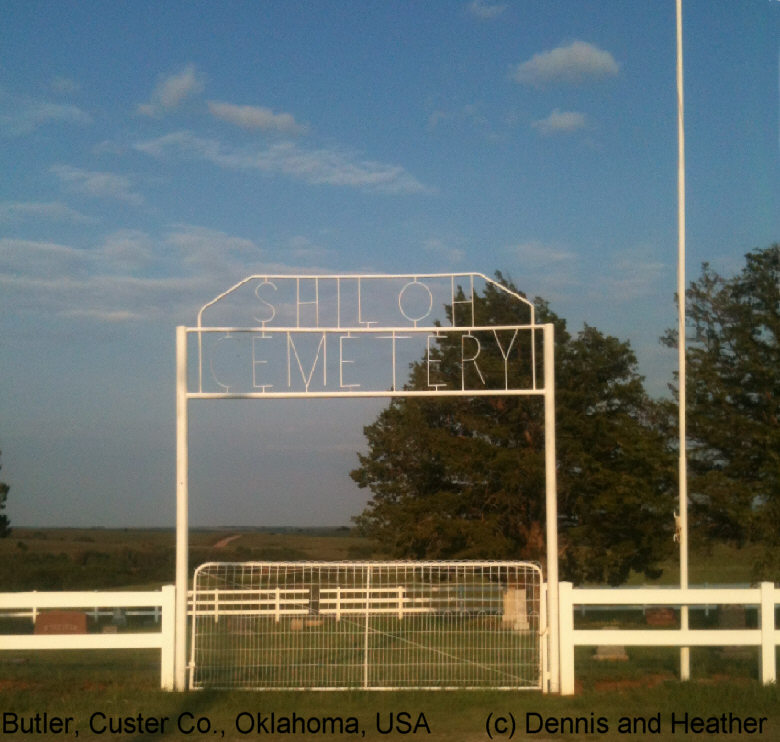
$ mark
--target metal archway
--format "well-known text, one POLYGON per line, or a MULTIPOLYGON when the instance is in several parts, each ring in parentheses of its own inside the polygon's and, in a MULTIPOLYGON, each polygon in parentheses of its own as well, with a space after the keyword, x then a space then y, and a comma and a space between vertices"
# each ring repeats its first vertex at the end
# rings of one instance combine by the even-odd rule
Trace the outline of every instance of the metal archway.
POLYGON ((544 398, 547 580, 549 676, 545 689, 556 693, 560 687, 558 611, 558 565, 553 324, 536 324, 533 303, 480 273, 450 273, 444 274, 250 275, 201 307, 195 327, 177 326, 176 347, 177 484, 175 690, 187 688, 188 521, 188 402, 197 399, 361 398, 428 396, 540 396, 544 398), (510 296, 528 310, 528 323, 507 325, 477 325, 475 285, 480 284, 510 296), (445 336, 460 341, 461 384, 452 387, 437 375, 439 359, 430 349, 445 336), (397 372, 407 356, 418 358, 422 348, 428 374, 419 388, 408 388, 397 372), (478 363, 484 342, 495 344, 504 362, 500 373, 485 374, 478 363), (188 336, 195 337, 197 348, 197 382, 190 387, 188 368, 188 336), (222 342, 232 342, 231 361, 225 363, 222 342), (207 309, 216 324, 204 325, 203 318, 207 309), (542 358, 537 357, 538 336, 542 336, 542 358))

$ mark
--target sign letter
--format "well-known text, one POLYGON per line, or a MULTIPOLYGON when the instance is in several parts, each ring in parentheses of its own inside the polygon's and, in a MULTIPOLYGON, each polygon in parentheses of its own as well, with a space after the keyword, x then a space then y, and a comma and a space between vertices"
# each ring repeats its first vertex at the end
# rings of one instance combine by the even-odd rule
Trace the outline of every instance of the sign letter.
POLYGON ((476 359, 477 359, 481 351, 481 345, 477 337, 469 333, 465 333, 461 339, 461 358, 462 380, 462 390, 466 390, 466 363, 473 363, 476 372, 483 386, 485 385, 485 379, 483 374, 480 369, 476 359), (476 345, 474 353, 469 357, 466 356, 466 350, 465 345, 467 339, 473 341, 476 345))
POLYGON ((519 331, 518 329, 515 329, 508 347, 505 353, 501 343, 497 331, 493 329, 493 334, 504 361, 505 389, 509 389, 508 382, 508 357, 519 331))
POLYGON ((277 290, 277 286, 272 282, 265 279, 255 287, 255 295, 267 309, 268 316, 264 317, 255 316, 256 321, 260 322, 264 326, 273 320, 276 314, 276 310, 274 305, 262 298, 259 293, 264 286, 270 286, 275 291, 277 290))
POLYGON ((259 388, 264 392, 273 387, 273 384, 265 384, 257 381, 258 367, 265 365, 269 362, 264 359, 258 359, 257 354, 258 349, 257 346, 259 341, 272 339, 272 336, 264 333, 261 335, 256 335, 252 337, 252 384, 253 388, 259 388))
POLYGON ((294 355, 297 363, 298 368, 305 386, 305 391, 308 392, 310 384, 320 356, 321 348, 323 352, 323 377, 322 381, 323 387, 327 386, 327 379, 326 375, 327 363, 327 335, 324 331, 317 346, 315 355, 310 369, 308 375, 304 372, 303 366, 297 351, 291 332, 287 332, 288 388, 292 388, 292 355, 294 355))
POLYGON ((344 364, 350 364, 354 363, 354 360, 349 360, 344 358, 344 341, 351 340, 356 340, 357 338, 347 335, 342 335, 339 339, 339 374, 340 388, 359 388, 361 385, 356 383, 352 384, 344 384, 343 369, 344 364))
POLYGON ((447 386, 447 384, 442 382, 436 382, 431 380, 432 370, 435 375, 440 372, 439 366, 441 362, 440 359, 432 358, 431 353, 431 340, 437 340, 437 335, 428 335, 426 339, 426 354, 427 376, 427 386, 437 390, 447 386))
POLYGON ((433 304, 433 297, 429 287, 416 279, 405 284, 399 293, 398 298, 398 304, 401 314, 416 327, 418 322, 430 315, 433 304), (414 292, 421 298, 411 300, 420 305, 415 308, 419 316, 412 316, 405 311, 404 306, 404 297, 411 286, 416 286, 421 287, 422 291, 418 289, 414 292))

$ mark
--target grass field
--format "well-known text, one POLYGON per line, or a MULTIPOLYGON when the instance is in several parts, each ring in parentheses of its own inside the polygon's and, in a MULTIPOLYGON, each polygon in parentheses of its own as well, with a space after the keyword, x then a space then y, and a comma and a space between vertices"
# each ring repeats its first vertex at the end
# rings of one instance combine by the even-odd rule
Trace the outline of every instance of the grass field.
MULTIPOLYGON (((272 712, 277 724, 296 715, 316 727, 326 717, 348 721, 354 717, 367 740, 419 738, 468 742, 488 739, 485 726, 489 715, 494 723, 513 714, 518 731, 514 739, 651 739, 668 740, 714 738, 720 740, 777 739, 780 728, 780 694, 775 686, 764 688, 751 679, 747 664, 742 662, 731 679, 719 676, 682 684, 673 680, 675 660, 671 653, 661 657, 632 652, 632 662, 606 668, 592 661, 587 651, 578 656, 581 684, 577 696, 564 698, 529 691, 413 692, 229 692, 201 691, 184 694, 164 693, 157 689, 158 661, 153 651, 74 654, 64 653, 0 656, 0 711, 33 721, 36 714, 73 719, 71 731, 78 730, 80 740, 207 739, 241 740, 264 736, 269 739, 342 739, 352 736, 347 729, 341 734, 279 734, 257 729, 260 722, 268 729, 272 712), (766 718, 763 734, 684 734, 684 726, 672 727, 672 720, 683 721, 686 713, 690 719, 728 716, 766 718), (139 713, 145 721, 168 717, 164 734, 138 732, 139 713), (176 728, 178 718, 186 731, 197 719, 208 719, 209 732, 185 734, 176 728), (124 720, 124 733, 99 732, 110 720, 124 720), (417 736, 402 734, 420 721, 420 713, 431 734, 420 725, 417 736), (641 725, 660 724, 660 734, 641 733, 641 725), (622 719, 639 730, 629 734, 618 731, 622 719), (377 713, 381 730, 387 729, 392 712, 396 733, 384 734, 377 727, 377 713), (540 722, 548 725, 545 730, 535 731, 540 722), (557 723, 564 733, 551 731, 557 723)), ((2 739, 61 739, 63 734, 40 733, 31 735, 1 734, 2 739)), ((694 654, 694 669, 704 660, 694 654)))
MULTIPOLYGON (((692 651, 692 682, 677 682, 678 653, 671 649, 628 648, 628 662, 596 662, 591 648, 579 648, 576 657, 578 694, 567 699, 531 691, 411 692, 222 692, 164 693, 159 690, 159 657, 156 651, 72 652, 0 652, 0 729, 0 740, 43 740, 56 739, 103 740, 312 739, 342 739, 354 736, 367 740, 419 738, 467 742, 490 739, 509 738, 499 730, 516 723, 514 739, 647 739, 668 740, 713 738, 719 740, 780 739, 780 696, 777 686, 763 687, 757 682, 757 654, 705 648, 692 651), (767 720, 752 732, 749 717, 767 720), (286 734, 284 724, 290 722, 298 733, 286 734)), ((17 530, 0 544, 0 590, 155 587, 173 580, 173 533, 169 531, 131 531, 99 529, 17 530)), ((261 532, 218 529, 191 533, 192 564, 211 559, 342 559, 376 557, 368 543, 342 530, 261 532)), ((750 554, 719 548, 708 554, 691 556, 691 583, 749 583, 750 554)), ((638 615, 616 613, 577 618, 590 624, 641 621, 638 615)), ((672 564, 661 581, 675 582, 672 564)))

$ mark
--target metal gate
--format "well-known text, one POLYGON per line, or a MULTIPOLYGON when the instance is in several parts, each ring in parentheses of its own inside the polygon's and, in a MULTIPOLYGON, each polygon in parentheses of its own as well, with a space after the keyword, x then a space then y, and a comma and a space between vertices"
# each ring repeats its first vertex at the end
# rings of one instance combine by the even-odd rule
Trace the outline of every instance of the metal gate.
POLYGON ((487 561, 279 562, 206 563, 196 569, 190 611, 192 624, 189 688, 300 689, 405 689, 448 688, 541 689, 544 671, 545 602, 540 566, 529 562, 487 561))

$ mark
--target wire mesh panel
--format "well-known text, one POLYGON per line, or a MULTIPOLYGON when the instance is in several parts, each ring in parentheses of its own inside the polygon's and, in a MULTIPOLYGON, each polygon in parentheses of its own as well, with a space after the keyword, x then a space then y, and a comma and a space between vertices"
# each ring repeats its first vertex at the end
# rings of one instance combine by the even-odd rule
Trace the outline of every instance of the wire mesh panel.
POLYGON ((541 573, 539 566, 528 562, 445 562, 281 562, 207 563, 196 569, 191 607, 192 627, 190 687, 266 689, 277 688, 324 689, 356 688, 375 689, 426 688, 541 688, 543 635, 541 573))

